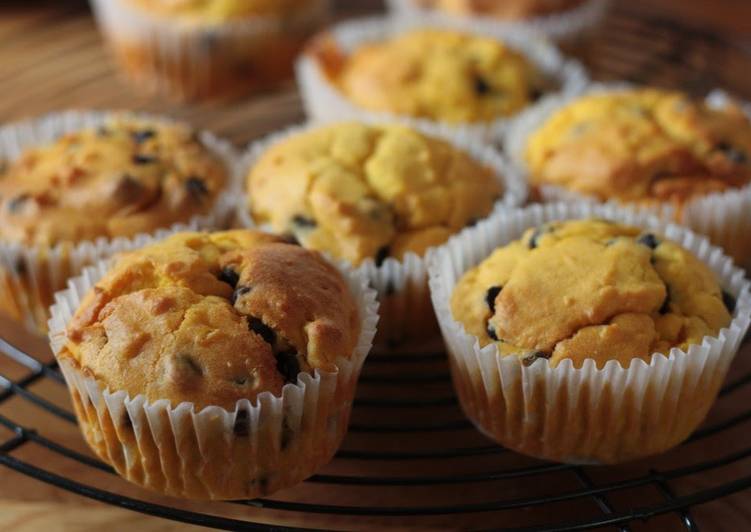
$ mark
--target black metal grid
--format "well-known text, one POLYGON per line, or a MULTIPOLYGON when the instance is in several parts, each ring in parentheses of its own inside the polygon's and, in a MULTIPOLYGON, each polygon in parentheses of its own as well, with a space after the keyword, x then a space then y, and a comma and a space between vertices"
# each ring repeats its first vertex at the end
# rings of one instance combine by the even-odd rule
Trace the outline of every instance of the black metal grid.
MULTIPOLYGON (((461 525, 461 515, 544 507, 550 504, 587 498, 594 502, 600 513, 579 521, 538 523, 533 530, 560 530, 591 529, 608 526, 629 531, 630 524, 666 514, 675 514, 674 525, 682 524, 687 530, 699 530, 690 511, 694 507, 751 487, 751 476, 728 477, 721 485, 695 490, 676 497, 670 483, 751 458, 751 446, 729 453, 722 453, 679 468, 654 469, 613 482, 595 483, 590 476, 595 468, 542 462, 529 466, 477 473, 442 475, 425 474, 398 476, 376 475, 359 476, 320 474, 308 479, 308 483, 362 487, 394 486, 423 488, 441 485, 462 485, 491 482, 512 482, 527 477, 539 477, 541 481, 554 472, 569 472, 575 480, 568 489, 552 495, 499 499, 490 502, 430 505, 338 505, 268 499, 237 501, 233 504, 284 512, 351 516, 355 524, 358 516, 413 517, 440 515, 456 515, 455 525, 461 525), (656 488, 662 497, 651 504, 627 509, 618 509, 609 501, 613 494, 626 489, 643 489, 649 486, 656 488)), ((14 456, 14 452, 26 446, 38 446, 63 458, 77 462, 81 466, 114 475, 110 466, 96 459, 61 445, 30 426, 26 426, 0 413, 0 424, 13 432, 12 436, 0 444, 0 465, 88 498, 142 513, 177 521, 228 530, 269 529, 267 524, 171 507, 97 488, 47 470, 40 464, 28 462, 14 456)), ((0 406, 10 399, 16 397, 70 424, 75 424, 75 417, 70 410, 29 389, 32 385, 46 380, 64 388, 64 381, 54 362, 44 363, 0 338, 0 352, 28 370, 27 375, 14 381, 0 374, 0 406)), ((472 457, 476 459, 509 452, 495 445, 482 445, 473 447, 416 449, 407 452, 341 451, 336 459, 367 461, 413 461, 450 460, 472 457)), ((422 424, 354 424, 351 432, 384 433, 466 431, 473 430, 466 421, 440 421, 422 424)), ((432 409, 445 406, 456 407, 453 397, 445 396, 416 401, 412 399, 357 399, 355 409, 372 408, 392 411, 404 408, 432 409)), ((732 428, 748 423, 751 419, 751 407, 721 422, 704 427, 692 436, 688 443, 719 435, 732 428)), ((400 384, 415 385, 427 381, 445 383, 450 379, 446 366, 441 370, 425 375, 402 374, 400 384)), ((733 380, 721 390, 720 401, 751 386, 751 371, 733 380)), ((377 356, 369 361, 372 367, 396 367, 415 363, 414 358, 377 356)), ((380 376, 366 373, 362 379, 379 387, 394 385, 380 376)), ((444 353, 418 356, 417 360, 443 365, 444 353)))
MULTIPOLYGON (((409 438, 417 435, 431 440, 423 445, 410 445, 403 449, 351 448, 347 443, 334 460, 363 464, 357 474, 317 474, 305 483, 325 488, 345 486, 352 490, 406 490, 398 504, 326 504, 309 500, 260 499, 233 503, 248 508, 247 519, 222 516, 227 503, 216 503, 216 510, 197 511, 150 501, 146 491, 136 497, 97 487, 47 469, 44 464, 18 458, 20 452, 32 446, 77 464, 81 472, 95 471, 105 476, 115 474, 109 465, 47 437, 35 421, 19 420, 1 408, 15 398, 68 424, 71 431, 77 431, 70 407, 33 390, 41 382, 64 388, 64 381, 54 362, 42 361, 0 338, 0 361, 7 357, 25 370, 25 376, 14 380, 0 374, 0 425, 11 431, 12 436, 0 444, 0 464, 15 471, 90 499, 165 519, 228 530, 298 530, 290 527, 268 526, 268 522, 290 522, 283 517, 318 516, 349 519, 335 522, 338 528, 355 528, 373 518, 405 518, 418 525, 422 517, 443 516, 451 528, 469 528, 467 516, 488 515, 487 525, 497 529, 506 514, 531 510, 539 511, 524 530, 563 530, 607 528, 627 530, 669 515, 663 526, 699 531, 694 515, 698 506, 751 488, 751 467, 751 444, 728 435, 731 430, 749 430, 751 405, 742 405, 729 415, 698 430, 674 454, 691 456, 686 449, 695 444, 711 440, 713 452, 680 466, 660 467, 641 465, 604 481, 597 478, 602 468, 536 462, 497 468, 493 460, 511 453, 487 441, 465 447, 443 438, 447 434, 474 435, 474 429, 460 414, 450 387, 444 353, 403 356, 382 355, 369 358, 360 385, 373 393, 358 396, 350 436, 409 438), (426 504, 416 494, 427 489, 467 489, 471 486, 507 486, 532 479, 540 484, 532 495, 484 497, 482 501, 426 504), (561 519, 546 510, 554 504, 588 501, 594 509, 587 516, 561 519), (685 489, 684 479, 706 477, 726 466, 731 467, 719 484, 685 489), (633 489, 645 494, 650 489, 655 493, 632 505, 614 501, 623 493, 633 489), (420 464, 460 463, 450 474, 425 473, 420 464), (568 478, 561 490, 550 493, 545 484, 557 474, 568 478), (395 394, 394 388, 438 388, 439 393, 395 394), (380 466, 395 464, 406 473, 395 475, 381 473, 380 466), (490 464, 480 472, 463 466, 467 460, 490 464), (360 420, 357 412, 369 412, 390 421, 360 420), (400 412, 418 411, 418 421, 399 420, 400 412), (273 517, 256 513, 271 510, 273 517)), ((650 18, 623 5, 609 18, 590 64, 596 77, 683 87, 699 94, 720 85, 750 95, 751 88, 725 74, 751 62, 748 56, 716 34, 683 27, 663 18, 650 18)), ((717 404, 723 407, 751 388, 751 370, 747 363, 744 370, 724 387, 717 404)))

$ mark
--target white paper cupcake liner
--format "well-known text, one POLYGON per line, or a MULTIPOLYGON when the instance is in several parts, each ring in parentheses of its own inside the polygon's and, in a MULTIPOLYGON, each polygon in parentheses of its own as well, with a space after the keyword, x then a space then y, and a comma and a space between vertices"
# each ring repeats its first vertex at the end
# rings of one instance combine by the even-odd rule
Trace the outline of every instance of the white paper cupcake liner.
MULTIPOLYGON (((378 267, 372 258, 365 261, 357 268, 364 272, 370 283, 378 292, 381 305, 381 315, 377 343, 394 348, 400 345, 437 337, 437 328, 427 286, 427 270, 424 258, 414 253, 407 253, 401 261, 389 257, 378 267)), ((443 139, 469 154, 474 160, 493 169, 505 192, 495 207, 495 211, 523 206, 527 198, 527 189, 525 181, 519 177, 501 154, 491 146, 477 141, 473 136, 465 132, 457 132, 438 124, 420 124, 407 120, 387 120, 367 116, 361 120, 371 124, 398 123, 412 127, 427 135, 443 139)), ((250 144, 240 159, 240 174, 244 180, 253 166, 270 147, 288 138, 322 126, 322 124, 313 122, 282 130, 250 144)), ((252 228, 256 226, 247 208, 247 192, 242 192, 237 199, 236 222, 242 227, 252 228)), ((262 226, 262 230, 273 232, 270 227, 262 226)))
POLYGON ((396 16, 418 20, 439 20, 454 24, 458 27, 501 36, 510 31, 517 31, 540 35, 555 41, 567 41, 592 31, 597 28, 604 18, 611 0, 587 0, 582 4, 571 9, 547 15, 538 16, 521 20, 503 20, 480 16, 463 16, 446 13, 419 6, 415 0, 387 0, 387 5, 392 13, 396 16))
MULTIPOLYGON (((263 87, 271 73, 261 68, 268 58, 270 49, 277 54, 277 66, 279 61, 280 41, 292 46, 291 50, 284 50, 286 61, 293 61, 295 53, 309 36, 327 20, 330 12, 330 0, 310 0, 296 12, 286 16, 260 16, 230 21, 222 24, 203 24, 148 12, 130 5, 128 0, 89 0, 102 32, 112 46, 118 59, 131 79, 149 91, 162 93, 181 99, 203 98, 231 94, 255 84, 263 87)), ((287 64, 285 70, 291 71, 291 65, 287 64)))
MULTIPOLYGON (((627 204, 627 206, 655 214, 663 219, 680 223, 709 237, 712 242, 721 247, 740 264, 747 268, 751 268, 751 205, 751 184, 742 188, 707 195, 690 201, 679 211, 671 205, 651 206, 636 204, 627 204)), ((504 132, 505 149, 511 163, 521 175, 529 177, 529 169, 525 161, 525 152, 529 137, 556 112, 582 95, 626 90, 635 86, 625 83, 592 84, 580 95, 552 95, 520 114, 504 132)), ((545 202, 599 202, 597 198, 591 197, 553 185, 544 185, 536 188, 541 200, 545 202)), ((716 90, 707 96, 706 100, 709 105, 719 108, 724 106, 731 100, 724 91, 716 90)), ((751 104, 743 103, 742 108, 751 121, 751 104)))
MULTIPOLYGON (((29 247, 16 243, 0 243, 0 308, 33 331, 45 331, 54 292, 63 288, 67 279, 79 273, 84 266, 90 265, 119 251, 140 248, 148 237, 142 233, 131 238, 99 239, 77 243, 62 243, 49 248, 29 247)), ((167 118, 141 114, 106 111, 67 111, 0 127, 0 160, 14 161, 28 148, 51 143, 66 133, 102 125, 116 117, 127 117, 154 122, 173 122, 167 118)), ((212 209, 207 213, 156 231, 151 236, 161 236, 178 229, 200 229, 219 228, 227 224, 232 213, 237 182, 236 154, 233 145, 205 131, 200 133, 200 141, 226 165, 228 177, 227 190, 218 196, 212 209)))
POLYGON ((448 351, 456 390, 465 413, 481 431, 508 448, 537 457, 570 463, 616 463, 662 452, 684 440, 701 423, 714 401, 751 320, 750 283, 728 257, 702 237, 689 230, 644 214, 605 205, 559 203, 533 206, 488 220, 452 240, 429 256, 430 285, 433 302, 448 351), (627 369, 612 359, 599 370, 592 359, 586 360, 581 368, 575 368, 569 359, 554 367, 543 358, 526 367, 518 356, 499 356, 495 343, 480 349, 477 338, 470 335, 451 314, 450 299, 456 283, 466 271, 481 262, 495 249, 519 238, 526 229, 554 220, 589 218, 604 218, 645 228, 662 235, 690 250, 713 270, 723 288, 737 299, 732 322, 715 337, 705 337, 700 345, 692 345, 686 352, 674 347, 668 355, 654 354, 649 363, 635 358, 627 369))
MULTIPOLYGON (((355 104, 331 82, 317 58, 310 53, 303 53, 296 64, 297 79, 308 118, 319 121, 337 121, 367 117, 384 120, 393 119, 398 116, 415 124, 435 124, 435 121, 423 118, 412 118, 400 115, 370 111, 355 104)), ((515 32, 504 32, 500 37, 510 46, 521 52, 543 73, 559 85, 557 90, 566 94, 579 92, 588 84, 588 77, 584 68, 579 62, 566 58, 546 40, 515 32)), ((454 27, 444 21, 400 19, 381 17, 371 17, 338 24, 327 30, 326 36, 330 35, 341 50, 349 54, 365 43, 387 39, 412 29, 424 27, 454 27)), ((511 117, 504 117, 493 121, 458 124, 443 124, 443 128, 484 141, 496 141, 511 117)), ((499 39, 498 34, 490 35, 499 39)))
MULTIPOLYGON (((190 401, 172 405, 166 399, 150 402, 142 395, 131 397, 124 391, 106 389, 67 357, 59 360, 84 437, 96 453, 122 476, 132 482, 170 495, 195 499, 231 499, 252 498, 294 485, 313 474, 333 457, 346 433, 357 382, 363 364, 370 350, 378 321, 378 305, 375 291, 370 288, 364 275, 339 264, 340 270, 357 304, 361 320, 361 332, 352 357, 336 359, 336 370, 331 372, 316 370, 314 374, 300 373, 295 384, 287 383, 279 397, 264 391, 253 401, 240 399, 231 411, 218 406, 208 406, 199 411, 190 401)), ((56 357, 66 342, 66 328, 85 295, 108 270, 109 261, 100 261, 69 282, 69 288, 56 294, 49 326, 51 347, 56 357)))

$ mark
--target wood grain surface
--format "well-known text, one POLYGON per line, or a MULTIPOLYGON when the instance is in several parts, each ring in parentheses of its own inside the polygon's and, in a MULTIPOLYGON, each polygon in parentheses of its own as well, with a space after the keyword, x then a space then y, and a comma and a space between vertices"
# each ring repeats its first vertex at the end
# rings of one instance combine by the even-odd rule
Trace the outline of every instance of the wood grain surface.
MULTIPOLYGON (((280 90, 246 100, 183 106, 135 93, 119 77, 87 11, 79 2, 16 2, 0 2, 0 123, 66 108, 126 108, 164 113, 186 120, 231 139, 240 146, 268 132, 303 119, 299 98, 292 83, 280 90)), ((685 88, 698 94, 720 85, 751 99, 751 60, 747 51, 751 2, 739 0, 712 3, 711 13, 700 0, 682 2, 627 0, 619 1, 585 55, 592 73, 597 79, 627 79, 685 88)), ((30 443, 13 452, 13 456, 79 482, 126 496, 205 513, 264 523, 345 530, 482 529, 532 525, 559 520, 578 520, 600 516, 604 502, 617 512, 660 504, 668 497, 655 482, 608 493, 605 501, 587 497, 506 511, 425 517, 360 517, 273 511, 226 503, 192 503, 151 495, 112 475, 91 469, 30 443)), ((308 482, 270 498, 279 501, 365 506, 436 505, 516 499, 572 492, 591 482, 597 487, 643 476, 653 470, 668 471, 747 449, 750 422, 734 424, 733 429, 701 437, 659 457, 619 467, 566 469, 542 475, 486 482, 405 487, 370 487, 308 482)), ((462 425, 463 415, 450 399, 453 394, 447 380, 418 379, 447 372, 444 361, 399 364, 400 374, 418 378, 407 385, 384 381, 395 370, 385 360, 369 360, 360 389, 351 432, 343 447, 348 450, 406 451, 490 445, 479 433, 462 425), (360 430, 370 425, 443 422, 456 420, 457 430, 400 433, 360 430), (413 399, 447 398, 431 408, 373 408, 372 400, 413 399)), ((102 504, 0 467, 0 531, 189 530, 196 528, 102 504)), ((322 473, 363 477, 442 475, 448 476, 503 471, 543 464, 509 452, 475 458, 397 461, 337 459, 322 473)), ((78 452, 91 455, 75 426, 50 414, 18 396, 0 404, 0 414, 78 452)), ((746 491, 689 510, 702 530, 733 531, 751 529, 751 495, 746 491)), ((751 460, 737 460, 698 474, 687 474, 669 482, 670 489, 678 496, 717 486, 727 480, 751 476, 751 460)), ((721 397, 706 424, 710 428, 749 411, 751 385, 721 397)), ((43 339, 31 337, 11 322, 0 319, 0 335, 46 362, 52 358, 43 339)), ((34 394, 70 409, 65 387, 45 379, 28 387, 34 394)), ((680 530, 681 513, 673 513, 633 524, 632 530, 680 530)), ((378 10, 378 2, 340 1, 339 17, 378 10)), ((751 346, 746 346, 732 367, 730 381, 751 372, 751 346)), ((0 356, 0 375, 12 380, 22 379, 29 370, 0 356)), ((0 444, 14 435, 0 426, 0 444)))

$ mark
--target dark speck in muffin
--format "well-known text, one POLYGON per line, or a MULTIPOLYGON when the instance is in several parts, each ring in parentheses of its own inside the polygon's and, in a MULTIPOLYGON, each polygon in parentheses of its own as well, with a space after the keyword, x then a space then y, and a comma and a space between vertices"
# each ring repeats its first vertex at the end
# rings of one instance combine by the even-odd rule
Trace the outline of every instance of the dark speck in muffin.
POLYGON ((231 297, 231 303, 234 305, 239 297, 243 296, 251 291, 251 287, 245 286, 241 286, 237 288, 236 288, 233 293, 231 297))
POLYGON ((232 267, 226 266, 219 272, 218 279, 223 282, 230 285, 232 288, 236 288, 239 281, 239 275, 232 267))
POLYGON ((193 176, 187 179, 184 185, 189 194, 197 201, 201 201, 208 194, 208 190, 204 181, 202 178, 193 176))
POLYGON ((253 332, 261 336, 266 343, 273 345, 276 339, 276 335, 274 331, 265 324, 260 318, 249 316, 248 321, 249 329, 253 332))
POLYGON ((489 84, 485 78, 477 74, 474 78, 474 90, 477 95, 482 96, 488 95, 492 92, 492 88, 489 84))
POLYGON ((494 328, 492 324, 488 323, 487 328, 487 333, 490 338, 495 341, 499 341, 499 337, 498 337, 494 328))
POLYGON ((249 433, 249 418, 247 410, 243 409, 239 409, 236 413, 233 429, 234 434, 238 436, 247 436, 249 433))
POLYGON ((375 256, 375 262, 376 266, 380 267, 388 257, 390 254, 390 247, 387 245, 378 249, 375 256))
POLYGON ((551 355, 540 351, 536 351, 522 358, 522 364, 527 367, 531 366, 536 360, 541 358, 546 359, 550 359, 551 355))
POLYGON ((748 157, 746 153, 742 150, 733 146, 727 142, 719 142, 716 147, 719 151, 723 153, 728 160, 736 164, 743 164, 748 162, 748 157))
POLYGON ((203 376, 203 370, 200 365, 191 355, 185 354, 181 354, 177 356, 177 361, 180 366, 188 369, 194 374, 198 376, 203 376))
POLYGON ((134 141, 139 144, 143 143, 152 138, 156 135, 156 131, 149 129, 142 130, 136 131, 131 134, 134 141))
POLYGON ((293 350, 289 350, 277 354, 276 357, 278 370, 284 377, 286 382, 293 383, 297 381, 297 377, 300 372, 300 366, 297 357, 297 353, 293 350))
POLYGON ((156 162, 158 158, 151 156, 147 155, 135 154, 132 159, 133 163, 137 165, 141 165, 150 164, 156 162))
POLYGON ((28 200, 31 199, 31 195, 27 193, 19 195, 12 199, 7 203, 7 208, 9 212, 13 214, 17 214, 23 207, 28 200))
POLYGON ((502 290, 502 286, 497 285, 489 288, 486 293, 485 299, 486 303, 489 308, 491 313, 495 314, 495 301, 498 295, 502 290))
POLYGON ((734 313, 736 306, 736 298, 731 294, 724 290, 722 292, 722 299, 725 306, 730 314, 734 313))
POLYGON ((650 249, 654 249, 658 247, 660 243, 658 239, 656 238, 654 234, 650 233, 645 233, 637 238, 637 242, 650 248, 650 249))
POLYGON ((313 219, 299 214, 292 217, 292 223, 296 226, 302 228, 313 228, 317 227, 317 222, 313 219))

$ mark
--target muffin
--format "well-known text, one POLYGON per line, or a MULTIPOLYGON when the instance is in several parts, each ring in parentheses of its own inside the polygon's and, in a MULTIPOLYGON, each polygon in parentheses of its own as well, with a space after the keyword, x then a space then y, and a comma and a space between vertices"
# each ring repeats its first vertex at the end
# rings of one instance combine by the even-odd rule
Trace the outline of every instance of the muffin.
POLYGON ((34 122, 5 127, 0 153, 8 156, 9 162, 0 172, 0 310, 44 330, 53 293, 64 287, 67 278, 78 273, 82 267, 108 255, 118 248, 137 245, 137 236, 180 224, 207 227, 225 222, 228 200, 224 192, 232 176, 231 158, 227 146, 207 135, 202 136, 187 126, 156 119, 126 115, 72 113, 51 116, 34 122))
POLYGON ((649 88, 601 88, 574 99, 547 102, 520 119, 509 131, 508 149, 542 200, 571 197, 575 199, 587 198, 649 208, 708 235, 717 244, 722 246, 740 262, 746 262, 751 255, 751 246, 747 239, 738 237, 751 229, 751 120, 739 107, 731 103, 716 105, 708 101, 693 100, 683 93, 649 88))
POLYGON ((569 47, 577 41, 584 45, 583 38, 590 36, 603 20, 609 4, 609 0, 506 0, 502 1, 488 0, 387 0, 387 5, 396 16, 418 20, 430 19, 449 22, 458 27, 473 29, 501 36, 510 31, 523 31, 540 35, 558 42, 563 46, 569 47))
POLYGON ((441 26, 418 26, 380 19, 368 19, 340 25, 315 39, 299 62, 298 76, 308 114, 315 119, 340 120, 371 114, 393 116, 444 124, 449 128, 467 131, 490 140, 500 124, 548 92, 582 86, 586 78, 580 65, 563 60, 556 50, 542 42, 511 35, 505 40, 441 26))
POLYGON ((130 482, 170 495, 196 499, 244 499, 264 495, 298 483, 331 459, 345 434, 357 378, 372 339, 376 320, 374 295, 357 275, 341 272, 317 254, 264 233, 242 230, 214 233, 177 233, 162 241, 118 257, 108 271, 105 263, 78 279, 88 290, 81 300, 74 289, 60 294, 51 323, 52 346, 69 386, 82 433, 96 454, 130 482))
POLYGON ((327 19, 330 0, 156 0, 94 0, 93 5, 100 27, 125 75, 138 86, 150 92, 157 92, 182 100, 232 97, 276 86, 291 76, 293 61, 305 40, 327 19))
POLYGON ((558 204, 520 210, 505 219, 493 218, 460 236, 434 255, 430 268, 434 304, 448 346, 454 380, 463 409, 480 430, 508 448, 540 458, 573 463, 617 463, 663 452, 684 440, 707 415, 749 324, 749 283, 727 257, 688 230, 609 207, 558 204))
POLYGON ((503 161, 492 148, 467 150, 460 141, 401 124, 346 122, 298 129, 251 146, 246 164, 246 204, 241 215, 247 225, 261 226, 310 248, 365 269, 381 296, 384 312, 379 342, 400 343, 418 337, 435 337, 435 320, 431 310, 424 275, 423 256, 428 249, 442 244, 453 234, 487 216, 500 200, 516 206, 523 201, 524 191, 504 170, 503 161))

